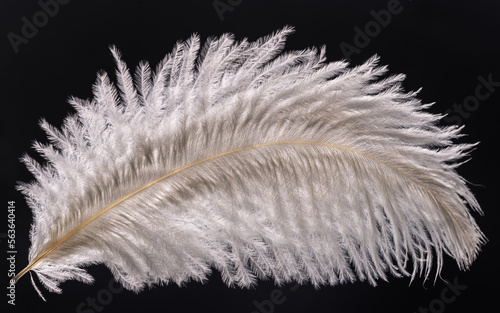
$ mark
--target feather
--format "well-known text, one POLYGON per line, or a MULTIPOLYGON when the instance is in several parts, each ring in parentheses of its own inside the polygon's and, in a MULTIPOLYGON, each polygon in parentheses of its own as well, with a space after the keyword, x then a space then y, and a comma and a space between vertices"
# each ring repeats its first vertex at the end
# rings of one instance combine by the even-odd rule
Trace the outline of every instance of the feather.
POLYGON ((386 76, 387 68, 378 64, 378 57, 373 57, 363 64, 352 68, 345 62, 326 63, 324 48, 282 53, 286 38, 294 29, 287 27, 255 42, 237 41, 229 34, 209 39, 202 48, 197 35, 177 44, 154 71, 143 61, 132 75, 115 47, 110 48, 117 65, 117 84, 113 84, 106 73, 100 73, 94 86, 92 100, 69 99, 77 113, 67 118, 60 130, 42 120, 41 126, 48 134, 49 144, 35 143, 35 148, 48 162, 42 165, 26 155, 23 159, 36 181, 18 184, 33 212, 29 265, 15 277, 16 281, 28 271, 34 272, 49 291, 61 293, 60 283, 73 278, 89 284, 94 279, 83 269, 87 264, 105 264, 124 287, 137 292, 153 284, 205 281, 212 270, 218 270, 227 284, 249 287, 259 279, 272 279, 278 284, 293 281, 321 286, 367 279, 372 284, 388 276, 429 276, 434 266, 439 274, 445 253, 454 258, 461 269, 467 268, 476 257, 485 239, 469 211, 481 212, 479 204, 455 169, 475 144, 453 144, 462 128, 438 126, 442 116, 425 112, 431 104, 423 104, 416 98, 417 92, 403 92, 401 85, 404 75, 386 76))

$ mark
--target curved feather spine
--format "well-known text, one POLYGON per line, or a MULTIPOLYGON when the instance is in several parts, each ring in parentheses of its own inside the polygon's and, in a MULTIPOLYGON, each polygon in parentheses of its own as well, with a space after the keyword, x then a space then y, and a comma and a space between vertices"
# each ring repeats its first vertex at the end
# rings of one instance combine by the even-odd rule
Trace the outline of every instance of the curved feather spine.
POLYGON ((197 36, 178 44, 171 57, 166 57, 148 86, 148 68, 143 64, 136 75, 137 92, 118 51, 112 50, 118 65, 119 94, 103 73, 94 87, 95 100, 89 105, 75 99, 78 116, 69 120, 61 134, 45 126, 59 142, 60 155, 50 146, 37 148, 52 162, 40 171, 38 183, 21 187, 36 210, 30 259, 34 270, 48 289, 57 292, 59 282, 71 278, 90 279, 78 268, 86 263, 99 262, 105 263, 128 289, 139 290, 145 285, 160 281, 181 283, 189 279, 203 280, 213 267, 219 269, 227 283, 248 286, 258 277, 270 276, 277 281, 308 280, 316 285, 353 280, 355 276, 373 283, 388 270, 395 275, 408 275, 406 261, 414 261, 413 277, 419 268, 429 274, 434 249, 440 271, 443 251, 453 256, 461 267, 467 267, 475 257, 483 238, 464 203, 479 211, 479 207, 461 179, 453 170, 453 162, 461 158, 470 146, 452 146, 451 139, 458 137, 458 129, 436 127, 437 117, 422 111, 426 106, 415 99, 415 93, 403 93, 400 89, 401 75, 375 82, 387 69, 376 67, 376 58, 350 71, 345 63, 323 64, 325 50, 293 52, 274 59, 291 29, 286 29, 256 44, 236 43, 230 35, 213 40, 201 62, 195 58, 199 47, 197 36), (329 152, 317 148, 291 147, 292 143, 299 145, 334 147, 357 155, 329 152), (60 186, 58 193, 43 194, 52 185, 60 186), (53 213, 48 215, 46 208, 57 198, 53 213), (204 175, 199 176, 191 169, 195 164, 204 175), (363 159, 371 159, 383 167, 374 166, 363 159), (170 175, 181 170, 185 173, 174 178, 170 175), (265 151, 250 153, 251 147, 265 151), (100 156, 99 164, 90 157, 100 156))
POLYGON ((227 152, 196 162, 178 170, 172 172, 144 186, 116 202, 101 211, 77 227, 47 250, 40 256, 32 262, 15 277, 15 281, 16 281, 32 268, 46 256, 69 238, 85 227, 87 225, 116 206, 139 193, 143 190, 171 176, 191 167, 210 160, 216 158, 248 149, 256 148, 264 146, 275 145, 290 144, 313 145, 321 145, 341 149, 358 154, 362 156, 373 160, 380 163, 424 188, 436 198, 440 199, 434 192, 411 177, 401 172, 395 168, 377 159, 354 150, 329 144, 312 142, 278 142, 276 143, 267 143, 238 149, 227 152))

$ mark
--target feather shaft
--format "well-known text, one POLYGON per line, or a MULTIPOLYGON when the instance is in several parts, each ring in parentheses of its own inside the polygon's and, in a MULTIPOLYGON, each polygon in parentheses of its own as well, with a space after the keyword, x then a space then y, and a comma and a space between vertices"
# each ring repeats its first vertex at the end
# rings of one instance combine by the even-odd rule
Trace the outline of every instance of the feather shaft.
MULTIPOLYGON (((14 280, 16 282, 26 273, 45 257, 69 238, 73 236, 77 232, 102 215, 113 208, 147 188, 171 176, 184 170, 219 157, 249 149, 262 147, 266 146, 277 145, 299 144, 304 145, 317 145, 331 147, 351 152, 373 160, 387 167, 415 183, 429 192, 450 212, 450 211, 437 194, 432 189, 392 166, 374 157, 352 149, 336 145, 324 143, 295 141, 290 141, 288 142, 266 143, 237 149, 206 158, 169 173, 158 179, 146 185, 107 207, 103 210, 89 219, 69 233, 26 267, 15 276, 14 280)), ((468 244, 472 244, 470 241, 468 244)))

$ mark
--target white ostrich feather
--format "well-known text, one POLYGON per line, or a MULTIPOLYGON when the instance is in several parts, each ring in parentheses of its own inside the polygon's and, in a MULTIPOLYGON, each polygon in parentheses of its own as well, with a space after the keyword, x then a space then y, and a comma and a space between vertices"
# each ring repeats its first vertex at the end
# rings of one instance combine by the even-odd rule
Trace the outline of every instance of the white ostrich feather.
POLYGON ((485 239, 468 210, 482 211, 455 168, 473 145, 455 144, 451 141, 460 136, 460 128, 438 126, 441 117, 424 111, 431 105, 421 103, 414 92, 404 93, 401 88, 403 75, 384 77, 387 68, 378 66, 375 56, 359 67, 349 68, 346 62, 325 63, 325 50, 310 49, 280 54, 291 28, 287 27, 272 35, 253 42, 237 41, 229 34, 208 40, 201 50, 198 35, 177 44, 153 72, 147 63, 140 63, 133 78, 116 49, 111 49, 117 64, 117 89, 105 73, 100 73, 93 89, 94 99, 87 101, 74 98, 70 100, 77 113, 67 118, 59 131, 42 120, 51 144, 35 144, 36 149, 48 162, 42 166, 26 155, 24 161, 35 177, 35 182, 19 185, 34 213, 28 266, 16 276, 16 281, 31 269, 49 291, 62 292, 58 284, 71 278, 91 283, 92 277, 82 268, 89 264, 104 263, 125 288, 138 291, 151 284, 206 280, 211 270, 218 269, 227 285, 250 286, 260 279, 268 278, 280 283, 295 281, 317 286, 365 279, 374 284, 388 275, 428 276, 433 268, 441 270, 444 253, 452 256, 462 268, 467 268, 475 258, 485 239))

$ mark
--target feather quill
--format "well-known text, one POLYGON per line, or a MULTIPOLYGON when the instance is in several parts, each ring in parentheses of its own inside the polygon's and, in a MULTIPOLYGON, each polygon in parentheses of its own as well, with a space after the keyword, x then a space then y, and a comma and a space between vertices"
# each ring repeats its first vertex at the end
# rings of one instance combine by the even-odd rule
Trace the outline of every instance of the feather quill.
POLYGON ((396 276, 429 275, 434 265, 440 272, 444 253, 452 256, 461 268, 467 268, 475 258, 485 239, 468 210, 482 212, 476 200, 456 171, 459 162, 474 145, 453 143, 462 128, 438 126, 441 117, 424 111, 431 105, 421 103, 416 97, 417 92, 403 92, 401 85, 404 75, 385 76, 387 70, 375 56, 360 66, 349 68, 346 62, 325 63, 325 48, 281 53, 286 38, 294 29, 286 27, 255 42, 237 41, 229 34, 209 39, 201 49, 198 35, 177 44, 152 73, 148 63, 141 62, 132 76, 116 48, 110 49, 117 65, 117 84, 113 84, 106 73, 100 73, 94 86, 92 100, 69 99, 77 113, 67 118, 60 130, 42 121, 41 126, 48 134, 49 144, 35 143, 35 148, 48 162, 42 166, 27 155, 23 159, 36 181, 18 184, 34 213, 28 266, 15 277, 16 281, 28 271, 33 271, 48 290, 61 293, 60 283, 73 278, 88 283, 94 280, 82 267, 97 263, 105 264, 124 287, 137 292, 152 284, 206 280, 211 270, 218 269, 227 284, 248 287, 260 279, 270 278, 278 284, 291 281, 308 282, 316 286, 362 280, 375 284, 389 273, 396 276))

